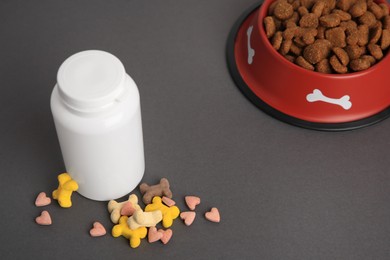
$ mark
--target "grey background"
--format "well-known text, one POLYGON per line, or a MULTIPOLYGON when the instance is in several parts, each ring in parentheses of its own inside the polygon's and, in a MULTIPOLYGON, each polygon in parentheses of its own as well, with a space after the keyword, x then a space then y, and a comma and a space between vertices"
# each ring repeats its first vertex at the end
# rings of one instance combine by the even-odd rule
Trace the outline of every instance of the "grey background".
POLYGON ((388 151, 390 140, 390 120, 357 131, 329 133, 300 129, 275 120, 253 106, 240 92, 231 79, 225 62, 225 44, 230 28, 243 11, 257 1, 251 0, 163 0, 98 0, 42 0, 38 1, 0 0, 0 123, 0 185, 2 209, 0 213, 0 259, 7 259, 139 259, 390 259, 390 156, 388 151), (145 182, 154 183, 164 176, 170 180, 175 199, 182 210, 186 210, 183 197, 189 194, 199 195, 203 201, 196 210, 198 215, 193 225, 187 228, 179 219, 173 225, 174 236, 166 247, 160 243, 149 244, 145 239, 137 250, 130 248, 126 239, 110 237, 90 238, 88 231, 95 220, 102 222, 110 232, 111 226, 105 202, 94 202, 74 193, 72 209, 62 209, 55 202, 44 208, 50 212, 54 223, 48 227, 39 226, 33 221, 43 209, 34 206, 36 195, 42 191, 49 193, 57 187, 56 177, 64 168, 49 105, 49 100, 59 66, 70 54, 87 49, 101 49, 111 52, 121 59, 127 71, 137 82, 141 96, 146 164, 145 182), (207 222, 202 215, 213 206, 220 208, 222 220, 219 224, 207 222))

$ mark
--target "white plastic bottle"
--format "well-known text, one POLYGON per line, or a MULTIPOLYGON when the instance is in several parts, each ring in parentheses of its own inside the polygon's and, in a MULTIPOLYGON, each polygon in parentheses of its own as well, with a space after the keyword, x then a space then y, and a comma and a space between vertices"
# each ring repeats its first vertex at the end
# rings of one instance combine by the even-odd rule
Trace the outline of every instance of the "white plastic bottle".
POLYGON ((93 50, 87 50, 76 54, 68 58, 60 67, 57 76, 57 84, 54 88, 51 98, 51 108, 64 161, 67 172, 79 183, 79 194, 91 199, 102 201, 116 199, 129 193, 138 185, 142 178, 145 170, 142 128, 139 92, 135 83, 126 73, 123 64, 113 55, 103 51, 93 50))

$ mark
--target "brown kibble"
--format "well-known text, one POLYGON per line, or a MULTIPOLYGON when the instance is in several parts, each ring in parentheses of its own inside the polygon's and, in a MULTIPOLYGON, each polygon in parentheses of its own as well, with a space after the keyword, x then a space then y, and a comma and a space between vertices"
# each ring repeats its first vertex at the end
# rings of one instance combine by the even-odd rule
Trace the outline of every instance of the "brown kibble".
POLYGON ((366 24, 362 25, 359 25, 358 28, 358 33, 359 37, 358 44, 360 46, 364 46, 368 44, 369 38, 369 29, 368 25, 364 25, 366 24))
POLYGON ((350 59, 351 60, 360 58, 360 56, 364 54, 366 48, 355 45, 349 45, 345 47, 345 51, 347 52, 350 59))
POLYGON ((299 47, 293 43, 292 44, 290 48, 290 52, 296 56, 300 56, 302 52, 302 48, 299 47))
POLYGON ((312 9, 312 13, 316 15, 318 18, 321 17, 322 14, 326 4, 325 3, 324 1, 317 1, 314 5, 312 9))
POLYGON ((323 16, 319 19, 321 25, 327 28, 332 28, 337 26, 340 25, 341 19, 340 21, 340 17, 336 14, 331 14, 323 16))
POLYGON ((289 19, 285 20, 285 21, 286 28, 288 23, 292 23, 297 24, 299 20, 299 14, 296 12, 294 12, 292 16, 289 19))
POLYGON ((267 38, 270 38, 275 34, 276 30, 276 26, 274 21, 272 17, 270 16, 268 16, 264 18, 264 25, 267 38))
POLYGON ((317 30, 313 28, 307 28, 302 30, 301 29, 301 33, 302 37, 301 37, 303 41, 306 45, 313 44, 315 40, 315 36, 317 35, 317 30))
POLYGON ((367 47, 368 50, 371 55, 377 60, 378 60, 382 59, 383 55, 383 54, 382 50, 380 46, 376 44, 369 44, 367 47))
POLYGON ((279 50, 279 52, 283 55, 289 54, 288 53, 290 50, 292 44, 292 40, 283 40, 283 41, 279 50))
POLYGON ((361 59, 365 59, 369 61, 371 65, 371 66, 375 64, 376 62, 376 60, 373 56, 369 55, 363 55, 362 54, 361 59))
POLYGON ((389 14, 389 7, 388 5, 384 3, 380 3, 379 5, 382 9, 383 10, 383 14, 384 16, 388 16, 389 14))
POLYGON ((381 49, 383 50, 387 49, 390 45, 390 29, 385 29, 382 31, 381 44, 381 49))
POLYGON ((348 21, 352 19, 351 15, 347 12, 343 11, 339 9, 335 9, 331 12, 334 14, 338 15, 341 21, 348 21))
POLYGON ((311 13, 305 15, 300 19, 299 24, 300 26, 306 28, 317 28, 318 26, 318 18, 315 14, 311 13))
POLYGON ((315 1, 316 0, 300 0, 301 6, 305 7, 307 9, 311 9, 315 1))
POLYGON ((331 67, 328 59, 324 59, 322 60, 316 64, 316 71, 322 73, 330 74, 332 73, 332 69, 331 67))
POLYGON ((331 44, 328 40, 316 40, 313 44, 309 45, 304 49, 303 56, 309 63, 314 64, 315 64, 324 59, 329 55, 331 44))
POLYGON ((265 32, 272 46, 287 60, 309 70, 321 73, 345 73, 364 70, 372 66, 385 55, 390 47, 390 20, 388 3, 383 3, 384 0, 275 0, 269 6, 268 13, 263 22, 265 32))
POLYGON ((346 30, 346 41, 348 45, 354 45, 358 44, 359 38, 359 36, 358 29, 353 29, 355 30, 346 30))
POLYGON ((293 10, 296 11, 300 6, 300 1, 299 0, 295 0, 290 4, 293 6, 293 10))
POLYGON ((276 6, 279 1, 275 1, 271 3, 268 8, 268 15, 271 16, 275 13, 274 12, 276 6))
POLYGON ((371 64, 369 60, 368 59, 360 58, 358 59, 352 60, 350 63, 350 68, 354 71, 361 71, 367 69, 371 67, 371 64))
POLYGON ((309 12, 307 8, 303 6, 300 6, 297 10, 300 16, 302 17, 307 14, 309 14, 309 12))
POLYGON ((384 15, 383 9, 377 4, 374 2, 372 3, 368 6, 368 10, 374 14, 377 19, 381 19, 384 15))
POLYGON ((289 61, 293 63, 295 62, 295 57, 291 55, 284 55, 285 58, 289 61))
POLYGON ((377 21, 375 15, 369 11, 368 11, 363 14, 363 15, 359 17, 359 20, 360 24, 364 24, 368 25, 369 28, 374 27, 377 21))
POLYGON ((314 66, 312 65, 301 56, 300 56, 296 58, 295 63, 300 66, 306 69, 314 71, 314 66))
POLYGON ((337 57, 341 63, 342 65, 347 66, 349 62, 349 57, 346 51, 343 49, 339 47, 335 47, 334 49, 333 47, 333 52, 337 57))
POLYGON ((325 33, 325 38, 329 41, 330 41, 333 47, 342 47, 342 48, 346 46, 346 36, 343 28, 339 27, 335 27, 337 28, 328 29, 325 33))
POLYGON ((277 31, 272 39, 272 46, 277 50, 279 50, 281 46, 283 39, 282 33, 283 32, 279 31, 278 32, 277 31))
POLYGON ((322 14, 325 15, 330 14, 333 9, 335 9, 336 5, 336 0, 321 0, 325 2, 325 7, 322 14))
POLYGON ((317 39, 324 39, 325 37, 325 32, 326 28, 321 26, 320 25, 317 29, 318 33, 317 34, 317 39))
POLYGON ((339 0, 337 4, 337 7, 342 10, 344 11, 348 11, 355 2, 354 0, 339 0))
POLYGON ((366 0, 359 0, 349 9, 349 13, 353 16, 351 17, 359 17, 363 15, 367 10, 367 4, 366 0))
POLYGON ((302 48, 306 46, 307 44, 304 42, 303 41, 301 37, 296 37, 295 39, 294 37, 294 42, 298 47, 302 48))
POLYGON ((292 28, 287 28, 283 33, 283 38, 287 40, 292 40, 295 35, 295 31, 296 32, 298 27, 290 27, 292 28))
POLYGON ((330 61, 329 62, 335 72, 336 71, 338 73, 343 74, 348 72, 348 68, 345 66, 341 64, 341 63, 336 56, 337 55, 333 55, 330 59, 330 61))
POLYGON ((390 16, 385 16, 383 19, 383 29, 390 29, 390 16))
POLYGON ((340 27, 341 27, 347 30, 353 30, 357 28, 358 27, 356 22, 352 20, 348 20, 350 21, 345 21, 340 23, 340 27))
POLYGON ((381 37, 382 33, 382 26, 381 22, 378 21, 376 25, 370 31, 370 43, 377 43, 381 37))
POLYGON ((275 7, 274 12, 274 16, 277 18, 281 20, 285 20, 289 18, 293 15, 294 9, 293 11, 293 6, 286 1, 281 1, 279 0, 275 7))

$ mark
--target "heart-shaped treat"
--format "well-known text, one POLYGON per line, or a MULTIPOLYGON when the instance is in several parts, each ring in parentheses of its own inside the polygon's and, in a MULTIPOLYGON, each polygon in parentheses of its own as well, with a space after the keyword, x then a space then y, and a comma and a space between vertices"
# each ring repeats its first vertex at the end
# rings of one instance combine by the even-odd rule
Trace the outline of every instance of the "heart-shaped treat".
POLYGON ((185 199, 186 203, 189 208, 189 209, 194 210, 196 206, 200 204, 200 198, 195 196, 186 196, 185 199))
POLYGON ((129 201, 130 202, 126 202, 121 209, 120 214, 122 216, 131 216, 134 214, 135 210, 135 207, 134 209, 133 204, 129 201))
POLYGON ((165 196, 162 197, 162 202, 169 207, 174 206, 176 204, 175 201, 165 196))
POLYGON ((40 192, 35 201, 35 205, 38 207, 49 205, 51 203, 51 199, 48 197, 47 197, 45 192, 40 192))
POLYGON ((216 222, 216 223, 220 222, 220 214, 217 208, 213 207, 210 212, 206 212, 205 214, 205 218, 210 221, 212 222, 216 222))
POLYGON ((161 229, 157 231, 163 234, 161 238, 161 240, 163 244, 167 244, 170 240, 173 234, 173 231, 170 229, 164 230, 161 229))
POLYGON ((148 242, 151 243, 155 242, 159 240, 163 237, 163 233, 162 232, 158 232, 156 227, 154 226, 152 227, 150 227, 148 233, 148 242))
POLYGON ((197 213, 190 211, 186 211, 188 212, 183 212, 180 214, 180 218, 184 220, 185 225, 190 226, 193 222, 195 218, 196 214, 197 213))
POLYGON ((42 211, 40 216, 36 217, 35 221, 36 221, 37 224, 42 225, 51 225, 52 223, 52 221, 49 213, 47 212, 49 211, 42 211))
POLYGON ((99 222, 95 222, 93 223, 93 227, 94 228, 90 229, 90 235, 93 237, 97 237, 102 236, 106 234, 106 230, 103 225, 99 222))

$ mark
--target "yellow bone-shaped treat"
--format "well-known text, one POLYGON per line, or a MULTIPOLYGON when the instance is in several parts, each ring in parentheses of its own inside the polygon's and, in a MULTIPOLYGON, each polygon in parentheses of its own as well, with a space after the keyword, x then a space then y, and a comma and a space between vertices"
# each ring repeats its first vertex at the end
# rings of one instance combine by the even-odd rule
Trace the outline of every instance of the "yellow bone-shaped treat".
POLYGON ((147 228, 145 227, 141 227, 137 229, 133 230, 128 227, 127 223, 128 217, 126 216, 122 216, 119 220, 119 224, 115 225, 112 230, 112 233, 113 237, 118 237, 122 235, 130 241, 130 245, 132 248, 136 248, 140 245, 141 241, 141 239, 145 238, 147 234, 147 228))
POLYGON ((160 210, 162 214, 162 225, 166 228, 170 227, 173 223, 173 220, 177 218, 179 216, 180 212, 179 208, 177 206, 173 206, 169 207, 163 204, 162 201, 161 197, 157 196, 153 198, 152 203, 152 204, 147 205, 145 209, 145 212, 150 212, 158 210, 160 210))
POLYGON ((108 204, 108 209, 109 213, 111 213, 110 217, 112 222, 115 224, 117 224, 121 216, 121 213, 120 213, 123 207, 126 203, 130 202, 135 210, 141 209, 139 205, 138 204, 138 198, 135 194, 131 194, 127 200, 119 203, 114 200, 110 200, 108 204))
POLYGON ((63 173, 59 175, 58 176, 59 185, 57 189, 53 191, 52 195, 53 199, 59 200, 58 201, 59 205, 64 208, 68 208, 72 206, 71 198, 72 192, 77 190, 78 189, 78 185, 76 181, 71 178, 69 174, 65 173, 63 173))
POLYGON ((150 212, 144 212, 140 209, 135 211, 133 215, 129 218, 127 223, 131 230, 132 229, 136 229, 142 226, 147 227, 151 227, 157 225, 162 219, 162 212, 159 210, 154 211, 150 212))

